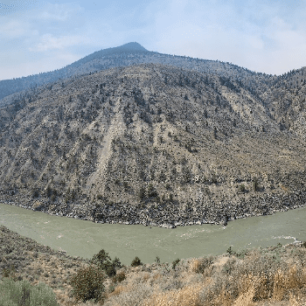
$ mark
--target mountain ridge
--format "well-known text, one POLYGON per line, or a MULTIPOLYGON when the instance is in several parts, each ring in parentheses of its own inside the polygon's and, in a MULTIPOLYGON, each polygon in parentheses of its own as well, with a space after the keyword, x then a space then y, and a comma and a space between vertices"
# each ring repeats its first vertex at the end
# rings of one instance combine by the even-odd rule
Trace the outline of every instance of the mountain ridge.
POLYGON ((52 71, 19 78, 0 81, 0 105, 6 104, 1 99, 12 94, 39 86, 75 76, 83 75, 97 71, 105 70, 116 67, 122 67, 146 63, 157 63, 177 66, 186 69, 192 69, 205 72, 213 72, 225 76, 237 76, 241 78, 251 74, 266 78, 270 78, 273 76, 260 73, 256 73, 242 67, 232 64, 219 61, 209 60, 164 54, 147 50, 139 44, 134 42, 117 47, 100 50, 82 58, 79 60, 60 69, 52 71))

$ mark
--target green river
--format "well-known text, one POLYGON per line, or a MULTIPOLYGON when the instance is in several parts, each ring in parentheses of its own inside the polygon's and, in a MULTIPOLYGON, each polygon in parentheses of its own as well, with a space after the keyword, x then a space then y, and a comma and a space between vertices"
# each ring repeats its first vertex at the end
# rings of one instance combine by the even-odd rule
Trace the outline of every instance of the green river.
POLYGON ((261 246, 275 245, 279 242, 286 245, 295 241, 306 241, 306 207, 300 208, 286 212, 280 212, 273 215, 247 218, 229 222, 227 227, 212 225, 197 225, 167 229, 156 227, 146 227, 139 225, 102 224, 65 217, 52 216, 42 212, 37 212, 10 205, 0 204, 0 224, 20 234, 31 238, 42 244, 47 245, 57 250, 66 251, 68 255, 90 258, 100 250, 103 249, 108 252, 112 258, 117 256, 123 264, 130 264, 133 258, 137 255, 143 263, 153 263, 155 258, 159 256, 162 262, 171 262, 177 258, 187 258, 221 254, 225 252, 231 246, 234 251, 261 246))

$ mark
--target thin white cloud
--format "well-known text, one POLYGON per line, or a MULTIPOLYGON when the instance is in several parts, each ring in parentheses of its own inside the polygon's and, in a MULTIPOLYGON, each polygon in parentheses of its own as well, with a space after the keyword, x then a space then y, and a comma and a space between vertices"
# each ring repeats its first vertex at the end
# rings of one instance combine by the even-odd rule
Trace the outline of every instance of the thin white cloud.
MULTIPOLYGON (((50 71, 61 68, 67 65, 67 63, 71 63, 79 59, 79 56, 68 52, 59 51, 47 57, 37 57, 25 56, 22 58, 17 59, 15 63, 6 63, 8 64, 3 63, 1 67, 1 72, 5 70, 5 75, 2 79, 10 79, 18 77, 31 75, 36 74, 43 72, 50 71)), ((0 53, 0 58, 2 57, 0 53)))
POLYGON ((86 44, 89 42, 88 38, 81 36, 76 35, 72 36, 67 35, 65 36, 61 36, 57 37, 51 34, 44 34, 40 39, 41 41, 34 46, 29 48, 30 51, 39 52, 43 52, 55 49, 65 49, 69 47, 74 46, 86 44))
POLYGON ((6 22, 1 22, 0 25, 0 35, 2 38, 4 37, 12 39, 24 36, 24 35, 28 34, 29 29, 27 24, 24 24, 18 20, 10 20, 7 18, 6 22))
POLYGON ((43 10, 40 14, 36 16, 36 19, 41 20, 44 22, 49 21, 67 21, 80 11, 82 11, 82 9, 79 5, 75 4, 74 5, 63 3, 60 4, 56 3, 47 3, 43 10))
POLYGON ((161 52, 210 59, 216 59, 231 62, 253 70, 275 74, 280 74, 294 68, 299 68, 306 65, 304 54, 306 54, 306 20, 297 13, 291 13, 293 19, 288 18, 280 8, 262 3, 255 4, 241 3, 241 7, 235 6, 231 3, 220 0, 214 1, 184 0, 176 1, 172 0, 156 12, 154 25, 155 29, 155 48, 161 52))

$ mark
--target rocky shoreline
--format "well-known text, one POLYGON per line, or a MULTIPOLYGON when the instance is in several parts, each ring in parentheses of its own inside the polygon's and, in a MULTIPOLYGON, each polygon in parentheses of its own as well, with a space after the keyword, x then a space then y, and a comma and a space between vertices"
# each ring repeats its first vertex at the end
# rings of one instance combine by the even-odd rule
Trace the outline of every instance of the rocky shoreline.
POLYGON ((171 229, 181 226, 208 224, 222 225, 226 226, 228 221, 254 216, 270 215, 280 211, 286 211, 304 206, 306 203, 306 192, 299 191, 288 195, 276 195, 264 194, 260 196, 254 196, 247 199, 242 198, 235 202, 220 202, 212 201, 206 205, 200 205, 188 203, 182 207, 170 203, 166 206, 156 205, 150 207, 144 208, 126 203, 124 204, 117 203, 112 205, 106 205, 75 203, 65 204, 60 202, 52 203, 46 199, 42 199, 17 201, 8 198, 0 200, 1 204, 12 205, 35 211, 39 211, 47 213, 51 215, 62 216, 78 219, 87 220, 97 223, 119 224, 132 225, 156 226, 171 229))

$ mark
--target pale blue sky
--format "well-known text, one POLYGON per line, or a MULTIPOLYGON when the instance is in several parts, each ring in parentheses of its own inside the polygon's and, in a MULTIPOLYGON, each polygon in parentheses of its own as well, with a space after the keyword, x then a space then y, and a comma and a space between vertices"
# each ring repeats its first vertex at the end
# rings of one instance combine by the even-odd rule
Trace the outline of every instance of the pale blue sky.
POLYGON ((58 69, 100 49, 118 46, 135 40, 149 50, 165 53, 231 62, 255 71, 278 74, 306 66, 306 0, 244 0, 171 0, 139 1, 117 0, 109 1, 99 0, 56 1, 50 2, 42 0, 0 0, 0 79, 8 79, 58 69))

